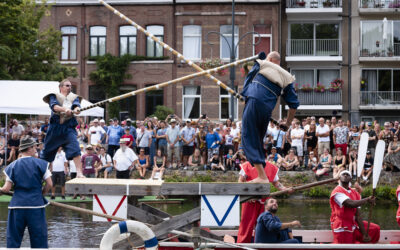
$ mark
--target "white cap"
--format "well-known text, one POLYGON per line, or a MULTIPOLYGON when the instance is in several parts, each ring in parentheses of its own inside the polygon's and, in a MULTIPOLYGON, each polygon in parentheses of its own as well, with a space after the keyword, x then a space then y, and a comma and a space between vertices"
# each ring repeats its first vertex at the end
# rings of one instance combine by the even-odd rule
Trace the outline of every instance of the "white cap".
POLYGON ((170 121, 170 123, 176 122, 176 119, 172 118, 170 121))
POLYGON ((341 176, 346 173, 351 176, 351 172, 347 170, 344 170, 340 172, 340 176, 341 176))
POLYGON ((101 118, 100 123, 105 123, 105 121, 106 120, 102 119, 101 118))
POLYGON ((97 122, 98 124, 99 120, 97 118, 93 120, 93 122, 97 122))

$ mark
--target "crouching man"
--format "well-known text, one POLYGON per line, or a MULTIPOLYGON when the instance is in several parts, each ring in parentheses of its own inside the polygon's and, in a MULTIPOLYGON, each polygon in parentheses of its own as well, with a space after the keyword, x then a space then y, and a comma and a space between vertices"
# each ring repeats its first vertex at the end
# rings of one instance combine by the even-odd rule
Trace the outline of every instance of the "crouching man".
POLYGON ((270 198, 265 204, 265 212, 258 217, 257 222, 255 233, 255 243, 283 243, 287 244, 292 243, 300 243, 297 239, 293 238, 293 235, 290 227, 297 227, 302 226, 298 220, 286 223, 282 223, 279 218, 276 214, 278 210, 278 204, 276 199, 270 198))

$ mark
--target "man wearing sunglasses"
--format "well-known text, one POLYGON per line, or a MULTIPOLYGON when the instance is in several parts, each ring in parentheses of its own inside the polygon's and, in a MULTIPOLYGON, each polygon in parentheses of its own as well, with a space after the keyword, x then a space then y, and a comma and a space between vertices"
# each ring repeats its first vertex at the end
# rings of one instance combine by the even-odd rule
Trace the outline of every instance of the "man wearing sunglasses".
POLYGON ((81 154, 78 140, 77 139, 77 133, 75 129, 78 123, 74 116, 79 114, 81 97, 71 92, 71 83, 68 79, 64 79, 59 85, 60 93, 50 93, 43 98, 44 102, 48 103, 52 113, 50 119, 50 123, 44 143, 44 148, 41 153, 41 158, 49 162, 53 161, 59 147, 63 147, 67 160, 73 160, 77 169, 77 177, 82 177, 81 154))

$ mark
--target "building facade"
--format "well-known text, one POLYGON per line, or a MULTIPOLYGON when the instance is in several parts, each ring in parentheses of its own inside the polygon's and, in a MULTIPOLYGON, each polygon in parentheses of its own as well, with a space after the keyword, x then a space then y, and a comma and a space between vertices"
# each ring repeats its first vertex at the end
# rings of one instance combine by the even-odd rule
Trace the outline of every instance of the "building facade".
MULTIPOLYGON (((154 42, 95 0, 74 1, 70 0, 57 0, 42 23, 43 28, 51 25, 62 32, 62 43, 63 47, 60 57, 61 63, 76 67, 79 75, 76 79, 72 79, 75 91, 92 102, 100 101, 106 98, 105 93, 89 79, 90 72, 96 70, 96 62, 90 58, 107 53, 118 56, 128 53, 132 55, 145 56, 149 60, 132 61, 127 69, 132 78, 125 80, 120 89, 121 94, 197 72, 192 67, 177 59, 173 54, 154 42)), ((168 0, 142 1, 132 0, 109 0, 108 3, 132 20, 196 63, 209 62, 211 57, 220 63, 229 62, 232 33, 232 2, 226 0, 214 1, 168 0), (215 32, 223 33, 224 38, 215 32)), ((223 120, 232 116, 240 120, 244 104, 235 100, 235 109, 234 114, 229 113, 230 98, 229 94, 206 77, 199 77, 160 89, 143 93, 120 102, 121 117, 129 117, 133 119, 142 119, 154 113, 156 105, 163 105, 173 108, 177 115, 186 119, 198 118, 203 114, 214 120, 223 120)), ((280 50, 280 15, 281 3, 277 1, 248 0, 244 1, 238 0, 235 7, 234 39, 237 44, 236 58, 247 58, 261 51, 280 50), (260 36, 252 34, 255 30, 260 36)), ((243 71, 238 66, 235 71, 235 90, 241 91, 244 79, 243 71)), ((214 75, 230 87, 229 70, 214 75)))

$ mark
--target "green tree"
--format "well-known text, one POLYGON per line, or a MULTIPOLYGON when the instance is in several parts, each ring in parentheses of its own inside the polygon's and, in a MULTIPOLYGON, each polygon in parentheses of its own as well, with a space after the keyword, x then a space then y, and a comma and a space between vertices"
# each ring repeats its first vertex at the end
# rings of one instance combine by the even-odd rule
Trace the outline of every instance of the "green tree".
MULTIPOLYGON (((110 54, 105 54, 104 56, 100 56, 96 57, 96 62, 97 70, 90 72, 90 80, 96 83, 97 86, 102 89, 105 93, 106 98, 114 97, 120 94, 120 86, 124 80, 131 77, 129 74, 126 74, 127 69, 131 60, 129 55, 125 55, 120 57, 114 56, 110 54)), ((119 102, 113 102, 109 104, 108 114, 109 112, 109 117, 118 117, 120 107, 119 102)))
POLYGON ((37 4, 34 0, 0 0, 0 79, 31 80, 55 80, 59 81, 69 76, 77 77, 76 68, 64 66, 59 63, 58 56, 61 50, 61 32, 56 30, 52 27, 44 30, 39 29, 41 20, 49 9, 44 0, 41 4, 37 4))
POLYGON ((175 114, 174 109, 167 107, 163 105, 157 105, 156 108, 155 112, 149 117, 156 117, 160 120, 165 120, 168 115, 171 114, 175 114))

